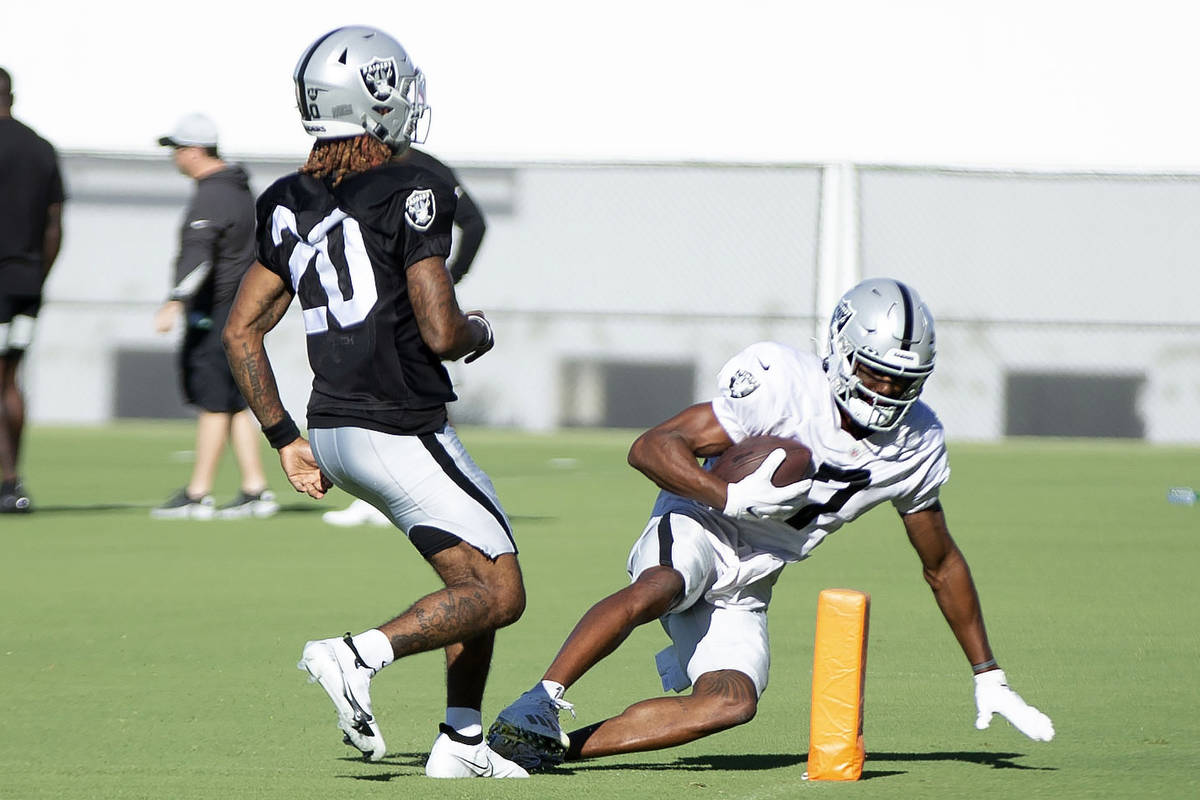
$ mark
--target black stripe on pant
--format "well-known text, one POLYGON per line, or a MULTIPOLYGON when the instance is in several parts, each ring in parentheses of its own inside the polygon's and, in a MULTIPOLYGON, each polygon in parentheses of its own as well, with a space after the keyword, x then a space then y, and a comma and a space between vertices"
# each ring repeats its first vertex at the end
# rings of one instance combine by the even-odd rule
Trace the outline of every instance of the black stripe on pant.
POLYGON ((516 545, 508 522, 501 510, 492 502, 490 497, 477 486, 461 470, 433 433, 418 435, 420 441, 442 469, 461 489, 490 513, 500 525, 516 550, 516 545))
POLYGON ((672 546, 673 544, 673 537, 669 518, 670 514, 663 514, 657 527, 657 532, 659 544, 659 565, 673 568, 672 546))

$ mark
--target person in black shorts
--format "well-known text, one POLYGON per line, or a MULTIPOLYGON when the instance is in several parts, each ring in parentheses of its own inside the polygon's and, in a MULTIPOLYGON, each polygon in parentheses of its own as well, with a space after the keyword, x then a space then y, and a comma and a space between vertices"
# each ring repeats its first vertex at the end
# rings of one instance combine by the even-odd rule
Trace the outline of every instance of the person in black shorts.
POLYGON ((203 114, 191 114, 181 118, 173 131, 159 139, 159 144, 171 147, 178 171, 196 181, 196 189, 184 218, 175 268, 175 282, 167 302, 156 312, 154 324, 159 333, 169 333, 182 318, 185 327, 178 362, 185 401, 198 409, 194 467, 188 484, 151 512, 152 517, 204 519, 271 516, 279 507, 267 483, 261 460, 257 427, 231 374, 221 342, 221 334, 240 281, 254 258, 254 203, 247 174, 240 166, 227 164, 218 154, 216 126, 203 114), (231 442, 241 477, 240 493, 231 501, 217 509, 211 493, 226 440, 231 442))
POLYGON ((11 75, 0 67, 0 513, 28 513, 33 507, 18 473, 18 467, 25 416, 24 396, 18 379, 18 368, 31 341, 35 322, 41 305, 44 284, 61 246, 64 191, 57 155, 52 145, 11 115, 13 100, 11 75))
MULTIPOLYGON (((497 630, 516 621, 524 611, 525 593, 512 530, 490 479, 470 457, 448 420, 446 404, 456 398, 443 361, 475 361, 494 346, 491 326, 481 311, 461 311, 447 265, 456 201, 454 186, 437 172, 395 156, 407 149, 425 112, 424 79, 399 43, 378 29, 358 25, 328 32, 306 49, 293 73, 304 127, 317 141, 301 171, 277 180, 258 200, 257 262, 246 272, 223 337, 233 373, 294 489, 320 499, 333 484, 383 510, 440 576, 445 587, 415 601, 406 612, 362 633, 306 642, 299 666, 329 694, 345 741, 376 762, 388 752, 369 699, 372 677, 399 658, 444 648, 446 712, 424 768, 428 777, 527 777, 525 770, 492 751, 483 740, 481 706, 497 630), (295 297, 302 311, 313 378, 306 440, 282 404, 263 337, 278 323, 295 297)), ((348 592, 367 597, 390 594, 388 571, 349 542, 347 563, 330 567, 330 587, 311 587, 313 600, 348 592)))
MULTIPOLYGON (((411 145, 392 159, 399 163, 406 163, 435 173, 446 183, 455 187, 456 201, 453 220, 455 232, 451 254, 447 259, 446 265, 454 284, 458 284, 468 273, 481 245, 486 229, 486 221, 482 212, 453 169, 429 153, 411 145)), ((391 526, 391 520, 382 512, 365 500, 356 499, 344 509, 325 512, 322 516, 323 521, 336 526, 343 527, 362 525, 391 526)))

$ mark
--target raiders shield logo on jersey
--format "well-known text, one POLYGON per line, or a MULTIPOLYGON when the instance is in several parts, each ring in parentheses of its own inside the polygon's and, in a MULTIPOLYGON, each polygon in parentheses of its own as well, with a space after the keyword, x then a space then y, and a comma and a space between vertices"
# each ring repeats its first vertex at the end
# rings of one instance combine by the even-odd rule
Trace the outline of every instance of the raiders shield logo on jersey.
POLYGON ((755 391, 759 386, 757 379, 749 372, 745 370, 739 369, 734 374, 730 380, 728 391, 729 395, 733 398, 743 398, 755 391))
POLYGON ((405 204, 405 215, 407 223, 413 228, 419 231, 426 231, 431 225, 436 214, 435 201, 432 189, 419 189, 413 191, 408 197, 405 204))
POLYGON ((397 80, 397 66, 394 58, 389 57, 385 59, 373 58, 370 62, 359 67, 360 74, 367 90, 378 100, 387 100, 395 88, 397 80))

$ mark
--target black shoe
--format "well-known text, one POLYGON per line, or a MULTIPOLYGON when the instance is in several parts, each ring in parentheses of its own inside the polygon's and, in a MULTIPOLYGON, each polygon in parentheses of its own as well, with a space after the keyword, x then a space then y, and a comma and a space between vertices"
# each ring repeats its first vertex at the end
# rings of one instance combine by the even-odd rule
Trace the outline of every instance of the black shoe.
POLYGON ((279 506, 272 491, 265 489, 256 494, 252 495, 242 491, 231 501, 219 507, 216 512, 217 519, 232 519, 250 517, 264 518, 272 516, 279 510, 279 506))
POLYGON ((151 517, 159 519, 212 519, 214 514, 214 501, 210 494, 198 499, 190 497, 184 486, 163 504, 151 510, 151 517))
POLYGON ((18 481, 11 481, 0 484, 0 513, 30 513, 32 509, 31 501, 24 489, 23 485, 18 481))

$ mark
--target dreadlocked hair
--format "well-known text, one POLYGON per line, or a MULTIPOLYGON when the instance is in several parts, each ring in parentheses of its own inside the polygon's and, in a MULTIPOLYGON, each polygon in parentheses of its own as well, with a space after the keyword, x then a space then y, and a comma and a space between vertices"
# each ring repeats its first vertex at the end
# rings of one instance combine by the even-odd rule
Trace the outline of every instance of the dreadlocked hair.
POLYGON ((352 138, 319 140, 314 143, 306 162, 298 172, 318 178, 333 176, 333 185, 337 186, 346 177, 382 165, 392 158, 393 153, 390 147, 367 133, 364 133, 352 138))

